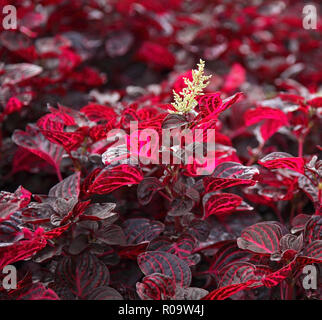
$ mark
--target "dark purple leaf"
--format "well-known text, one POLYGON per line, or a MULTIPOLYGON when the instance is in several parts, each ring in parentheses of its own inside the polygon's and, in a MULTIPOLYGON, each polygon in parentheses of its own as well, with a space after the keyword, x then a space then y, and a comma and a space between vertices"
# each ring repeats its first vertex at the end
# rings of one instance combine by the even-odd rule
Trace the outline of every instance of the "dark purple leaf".
POLYGON ((126 238, 128 244, 136 244, 140 243, 144 241, 150 241, 154 239, 159 236, 164 229, 164 225, 159 221, 151 220, 143 218, 136 218, 134 219, 129 219, 123 223, 123 227, 126 238))
POLYGON ((180 199, 176 199, 171 203, 171 207, 168 213, 168 215, 173 217, 182 216, 190 212, 192 209, 194 205, 194 201, 191 199, 182 199, 178 198, 180 199))
POLYGON ((121 294, 116 290, 113 288, 107 286, 104 286, 96 288, 87 296, 88 301, 89 300, 123 300, 123 298, 121 294))
POLYGON ((136 283, 136 289, 139 296, 142 300, 168 300, 175 295, 176 288, 176 284, 173 278, 167 275, 158 273, 153 273, 143 278, 141 282, 136 283))
POLYGON ((223 162, 216 167, 212 175, 212 177, 217 178, 230 179, 234 179, 251 180, 257 174, 259 174, 259 170, 257 168, 249 166, 245 166, 239 163, 235 162, 223 162))
POLYGON ((305 241, 312 242, 316 240, 321 240, 322 238, 322 216, 316 215, 314 215, 306 222, 304 234, 305 241))
POLYGON ((177 286, 176 291, 175 298, 173 299, 178 300, 200 300, 204 297, 209 293, 207 290, 200 288, 196 287, 192 287, 184 288, 177 286))
POLYGON ((219 276, 220 276, 220 280, 219 287, 224 287, 232 284, 243 283, 244 283, 250 280, 256 280, 259 278, 255 275, 255 271, 256 267, 253 265, 249 263, 245 262, 235 262, 232 264, 230 264, 221 270, 219 276))
POLYGON ((96 220, 104 220, 108 219, 109 222, 112 223, 118 218, 118 214, 112 211, 115 209, 116 205, 115 203, 94 203, 87 207, 82 216, 81 219, 96 220))
POLYGON ((88 295, 92 293, 96 288, 103 286, 108 285, 110 276, 107 267, 93 255, 89 253, 85 253, 79 256, 67 256, 62 259, 58 264, 56 269, 55 276, 56 282, 66 287, 75 295, 81 299, 86 299, 88 295))
POLYGON ((45 287, 43 284, 39 283, 34 283, 36 284, 32 284, 29 288, 24 289, 19 295, 19 297, 17 297, 17 300, 60 300, 56 293, 52 290, 45 287))
POLYGON ((104 243, 110 245, 124 245, 126 244, 126 240, 125 236, 121 227, 117 225, 112 225, 108 222, 103 222, 103 226, 97 231, 95 233, 95 238, 104 243))
POLYGON ((177 114, 168 114, 164 120, 163 121, 162 125, 162 129, 172 129, 177 128, 183 126, 188 123, 188 119, 183 115, 177 114))
POLYGON ((138 263, 140 268, 145 275, 150 275, 154 273, 161 273, 171 277, 180 285, 184 287, 188 287, 191 282, 191 272, 189 267, 187 263, 176 256, 167 252, 157 251, 148 251, 143 253, 138 256, 138 263))
POLYGON ((322 240, 316 240, 312 242, 304 249, 303 254, 304 256, 313 258, 319 261, 320 262, 322 262, 322 240))
POLYGON ((229 241, 221 246, 212 259, 212 263, 209 269, 209 272, 213 274, 217 277, 223 268, 228 265, 232 265, 236 263, 239 263, 244 262, 249 260, 249 253, 238 248, 235 241, 229 241))
POLYGON ((162 183, 155 177, 145 177, 139 184, 137 190, 137 194, 138 200, 141 205, 147 205, 151 200, 153 196, 157 191, 162 189, 162 183))
POLYGON ((274 253, 279 250, 279 242, 282 236, 282 229, 277 222, 262 222, 248 227, 242 232, 241 237, 238 238, 237 241, 239 248, 257 253, 263 253, 270 254, 274 253))
POLYGON ((78 198, 80 191, 80 172, 77 172, 61 181, 50 189, 48 195, 52 197, 68 199, 70 198, 74 198, 78 199, 78 198))

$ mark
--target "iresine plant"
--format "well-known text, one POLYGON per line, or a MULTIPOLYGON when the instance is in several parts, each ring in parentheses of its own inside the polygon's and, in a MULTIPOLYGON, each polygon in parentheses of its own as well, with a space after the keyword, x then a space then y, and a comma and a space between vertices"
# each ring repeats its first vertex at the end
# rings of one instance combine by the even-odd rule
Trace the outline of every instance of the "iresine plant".
MULTIPOLYGON (((322 257, 321 222, 321 161, 316 157, 298 157, 277 150, 256 160, 253 155, 246 165, 240 160, 229 137, 222 132, 219 116, 244 97, 241 92, 222 100, 220 92, 203 93, 211 76, 204 76, 204 63, 201 59, 197 70, 191 70, 191 80, 184 78, 184 84, 179 94, 175 92, 174 113, 151 107, 138 108, 133 112, 133 103, 117 114, 112 106, 89 104, 78 111, 64 106, 50 107, 50 112, 39 119, 36 124, 29 124, 25 131, 16 130, 12 138, 22 152, 46 161, 55 169, 60 182, 50 188, 48 195, 33 194, 21 186, 13 193, 2 192, 1 234, 7 245, 1 247, 1 267, 18 262, 23 263, 27 274, 33 273, 33 278, 21 277, 18 289, 8 292, 2 290, 2 298, 27 299, 223 299, 234 297, 245 299, 275 297, 292 299, 300 295, 314 297, 319 294, 302 286, 303 268, 307 266, 318 268, 322 257), (200 163, 154 164, 132 163, 130 158, 124 158, 121 164, 105 160, 104 166, 99 160, 102 153, 118 151, 106 137, 107 129, 115 126, 127 132, 133 119, 137 121, 139 133, 148 128, 160 131, 165 128, 216 129, 217 140, 214 167, 210 175, 198 175, 200 163), (280 221, 262 221, 257 211, 264 207, 280 221), (305 203, 311 209, 311 214, 300 213, 305 203), (284 201, 293 203, 290 213, 284 201), (37 275, 40 280, 35 284, 32 279, 37 275), (62 166, 62 158, 69 160, 62 166)), ((261 147, 282 125, 286 130, 292 123, 295 113, 282 107, 290 98, 309 121, 311 131, 316 120, 314 112, 320 108, 320 98, 282 95, 270 103, 246 112, 246 123, 259 125, 261 147), (271 108, 278 102, 282 108, 271 108), (265 121, 269 121, 269 127, 265 127, 265 121)), ((179 157, 174 147, 171 155, 179 157)))
POLYGON ((22 8, 20 1, 11 1, 18 9, 18 31, 1 31, 0 98, 0 225, 0 284, 4 283, 4 267, 11 265, 17 270, 17 286, 8 290, 0 285, 0 299, 102 300, 106 299, 143 300, 249 300, 321 299, 322 225, 322 199, 321 120, 322 116, 320 40, 316 30, 304 30, 298 12, 301 1, 283 1, 276 7, 261 1, 250 4, 246 1, 173 1, 110 1, 107 9, 105 1, 91 1, 84 7, 80 1, 30 1, 22 8), (202 156, 208 147, 212 157, 204 162, 202 156), (164 131, 172 140, 171 144, 163 144, 164 131))

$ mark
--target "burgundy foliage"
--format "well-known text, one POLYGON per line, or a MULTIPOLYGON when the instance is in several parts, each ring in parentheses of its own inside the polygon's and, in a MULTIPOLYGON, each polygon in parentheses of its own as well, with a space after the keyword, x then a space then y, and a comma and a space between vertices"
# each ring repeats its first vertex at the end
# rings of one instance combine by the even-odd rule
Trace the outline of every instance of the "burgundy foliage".
MULTIPOLYGON (((0 6, 9 4, 17 6, 18 30, 0 30, 0 190, 0 265, 0 270, 10 263, 18 269, 17 289, 0 289, 0 300, 56 300, 60 299, 113 300, 169 300, 322 299, 322 180, 321 139, 322 101, 321 16, 316 30, 305 30, 302 25, 303 1, 291 0, 274 1, 144 0, 64 0, 10 1, 2 0, 0 6), (214 171, 208 175, 198 175, 201 163, 161 164, 161 148, 149 147, 147 141, 140 142, 135 152, 155 162, 136 161, 129 150, 133 135, 130 129, 133 121, 138 123, 138 135, 145 129, 152 129, 161 134, 162 129, 216 130, 214 171), (172 114, 173 91, 180 93, 185 86, 184 78, 192 79, 192 71, 201 58, 206 61, 205 73, 213 75, 203 95, 198 96, 194 113, 172 114), (316 266, 319 288, 306 290, 303 286, 303 268, 308 265, 316 266), (121 139, 114 128, 126 133, 121 139)), ((172 159, 182 159, 182 155, 174 148, 169 150, 172 159)), ((315 2, 319 13, 322 6, 315 2)))

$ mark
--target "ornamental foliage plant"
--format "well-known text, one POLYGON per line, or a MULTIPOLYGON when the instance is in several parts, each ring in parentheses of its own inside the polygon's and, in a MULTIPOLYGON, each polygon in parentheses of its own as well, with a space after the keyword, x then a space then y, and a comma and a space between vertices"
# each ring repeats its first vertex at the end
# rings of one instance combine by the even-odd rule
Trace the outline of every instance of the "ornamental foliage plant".
MULTIPOLYGON (((4 1, 0 5, 14 5, 17 10, 17 29, 9 30, 0 26, 0 270, 11 264, 17 271, 17 286, 9 289, 0 286, 0 300, 137 300, 288 300, 322 299, 322 165, 321 154, 322 98, 321 17, 317 15, 316 30, 303 27, 303 2, 295 0, 272 1, 146 0, 68 0, 4 1), (165 132, 189 132, 196 141, 183 137, 170 147, 162 143, 165 132), (213 157, 210 165, 191 156, 197 152, 204 154, 207 145, 213 157)), ((318 0, 315 5, 318 13, 322 11, 318 0)), ((7 276, 0 271, 0 283, 7 276)))

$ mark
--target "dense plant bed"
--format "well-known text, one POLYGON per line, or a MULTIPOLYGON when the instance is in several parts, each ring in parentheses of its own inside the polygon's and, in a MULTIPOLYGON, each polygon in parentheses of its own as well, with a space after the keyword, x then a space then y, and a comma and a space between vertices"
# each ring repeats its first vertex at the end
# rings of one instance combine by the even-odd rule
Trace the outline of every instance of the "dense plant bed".
MULTIPOLYGON (((241 1, 73 0, 40 0, 36 1, 10 1, 17 9, 17 30, 0 30, 0 63, 0 207, 0 271, 9 265, 18 272, 16 288, 8 286, 8 271, 0 273, 0 298, 4 300, 73 299, 97 300, 122 299, 129 300, 256 299, 321 299, 322 225, 322 188, 321 131, 322 99, 321 20, 317 15, 317 30, 303 28, 303 1, 241 1), (199 141, 177 140, 178 145, 170 147, 163 143, 172 131, 177 138, 185 130, 199 141), (206 146, 212 160, 205 163, 192 156, 193 152, 205 155, 206 146)), ((2 7, 10 2, 0 1, 2 7)))

